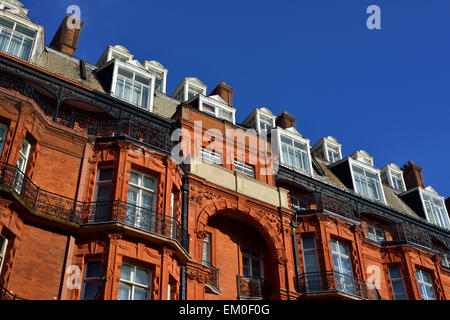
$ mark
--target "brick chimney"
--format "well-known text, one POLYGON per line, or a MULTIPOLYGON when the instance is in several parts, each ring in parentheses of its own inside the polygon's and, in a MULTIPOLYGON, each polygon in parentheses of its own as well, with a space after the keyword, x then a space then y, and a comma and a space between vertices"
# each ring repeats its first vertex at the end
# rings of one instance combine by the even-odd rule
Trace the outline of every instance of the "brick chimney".
POLYGON ((229 86, 224 82, 220 82, 216 87, 215 89, 211 91, 210 96, 213 95, 218 95, 229 105, 227 106, 232 106, 233 102, 233 95, 234 89, 229 86))
POLYGON ((66 15, 60 26, 57 31, 51 43, 50 44, 50 48, 68 55, 73 56, 77 48, 79 40, 81 34, 81 30, 85 22, 80 21, 80 28, 70 28, 71 21, 69 21, 69 27, 67 22, 69 18, 74 19, 70 16, 66 15))
POLYGON ((287 129, 295 126, 296 118, 291 115, 286 111, 284 111, 277 117, 276 121, 276 125, 284 129, 287 129))
POLYGON ((418 166, 411 161, 407 161, 409 162, 407 164, 403 166, 402 171, 403 169, 403 176, 407 190, 409 190, 419 186, 423 188, 425 188, 424 179, 423 181, 422 172, 422 168, 418 166))

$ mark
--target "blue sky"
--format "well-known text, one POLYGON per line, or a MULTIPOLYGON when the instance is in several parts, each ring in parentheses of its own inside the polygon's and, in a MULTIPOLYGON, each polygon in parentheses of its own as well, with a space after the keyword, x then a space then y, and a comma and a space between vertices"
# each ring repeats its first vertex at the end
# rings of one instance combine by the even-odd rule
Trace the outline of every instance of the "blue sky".
POLYGON ((277 115, 285 109, 297 118, 297 129, 314 144, 322 137, 332 135, 342 144, 344 158, 357 150, 365 150, 374 157, 375 166, 381 169, 388 162, 402 166, 410 159, 423 168, 425 183, 447 198, 450 194, 450 177, 448 169, 450 130, 450 0, 311 0, 283 1, 247 0, 211 1, 69 0, 22 0, 23 5, 30 9, 31 20, 46 27, 46 43, 49 44, 69 5, 80 5, 84 27, 76 56, 95 64, 108 45, 123 44, 139 60, 157 60, 169 69, 167 90, 170 95, 184 77, 197 77, 212 90, 219 81, 224 81, 235 89, 234 103, 237 110, 237 121, 241 122, 256 107, 267 106, 277 115), (381 30, 367 30, 367 6, 376 4, 381 8, 381 30))

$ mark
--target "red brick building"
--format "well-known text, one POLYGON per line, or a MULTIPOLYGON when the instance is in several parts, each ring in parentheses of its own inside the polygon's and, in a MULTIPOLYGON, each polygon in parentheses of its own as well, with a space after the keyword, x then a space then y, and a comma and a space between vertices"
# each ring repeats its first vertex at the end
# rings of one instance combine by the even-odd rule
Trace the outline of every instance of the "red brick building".
POLYGON ((242 124, 237 123, 232 88, 221 81, 208 95, 206 85, 196 78, 185 78, 170 96, 165 92, 168 70, 155 60, 140 62, 123 46, 109 46, 95 65, 74 57, 82 29, 69 29, 65 18, 49 46, 45 45, 44 28, 28 19, 28 10, 17 1, 0 1, 0 298, 63 300, 96 299, 208 300, 227 299, 436 299, 450 299, 449 228, 448 203, 430 187, 425 188, 421 168, 410 162, 401 169, 393 163, 377 170, 368 152, 358 151, 348 157, 342 157, 341 146, 335 138, 327 136, 314 145, 295 128, 296 119, 286 111, 275 117, 268 108, 255 109, 242 124))

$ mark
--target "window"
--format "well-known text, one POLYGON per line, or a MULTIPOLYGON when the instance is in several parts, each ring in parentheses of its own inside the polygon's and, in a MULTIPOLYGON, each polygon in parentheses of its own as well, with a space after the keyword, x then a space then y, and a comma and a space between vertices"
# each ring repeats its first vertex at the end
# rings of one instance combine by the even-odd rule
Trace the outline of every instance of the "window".
POLYGON ((201 155, 202 159, 208 162, 213 163, 220 165, 222 165, 222 154, 217 152, 215 152, 205 148, 202 148, 201 151, 201 155))
POLYGON ((259 114, 259 126, 260 132, 265 131, 269 132, 272 127, 273 129, 273 119, 269 117, 259 114))
POLYGON ((155 217, 153 211, 156 205, 155 198, 157 183, 153 177, 137 172, 131 170, 130 174, 127 205, 127 224, 149 231, 153 231, 155 222, 154 219, 155 217))
POLYGON ((427 216, 427 220, 432 223, 441 227, 449 229, 448 216, 442 200, 436 197, 431 196, 422 192, 422 197, 426 211, 427 216))
POLYGON ((93 300, 97 299, 100 293, 102 283, 101 282, 101 277, 102 265, 100 261, 89 261, 85 263, 84 277, 83 286, 82 290, 81 299, 86 300, 93 300))
POLYGON ((209 233, 208 232, 203 240, 202 253, 202 264, 209 267, 211 266, 211 234, 209 233))
POLYGON ((389 269, 390 278, 394 296, 395 300, 408 300, 402 276, 401 268, 397 266, 390 266, 389 269))
POLYGON ((14 22, 0 17, 0 51, 10 54, 24 60, 29 60, 33 45, 34 40, 36 36, 36 31, 30 29, 14 22))
POLYGON ((127 264, 123 264, 120 270, 119 291, 118 296, 118 300, 150 300, 151 281, 152 273, 148 270, 127 264))
POLYGON ((253 250, 243 247, 241 249, 242 254, 243 276, 249 278, 263 279, 262 261, 261 254, 253 250))
POLYGON ((254 178, 255 174, 254 173, 254 168, 251 166, 244 163, 240 162, 236 160, 234 163, 234 167, 237 172, 240 172, 253 178, 254 178))
POLYGON ((113 170, 112 168, 100 168, 98 171, 97 182, 95 192, 95 199, 94 197, 95 205, 95 210, 93 210, 93 216, 91 217, 91 221, 96 222, 103 222, 108 220, 111 197, 113 170))
POLYGON ((189 85, 188 88, 188 95, 187 100, 188 100, 197 95, 202 94, 203 94, 203 89, 202 89, 189 85))
POLYGON ((318 262, 317 251, 314 237, 303 237, 302 240, 302 246, 304 265, 304 270, 306 274, 306 285, 309 292, 320 291, 322 286, 321 283, 321 278, 319 273, 320 271, 318 262))
POLYGON ((216 108, 213 106, 209 104, 203 103, 203 107, 202 108, 204 112, 211 114, 215 116, 216 112, 216 108))
POLYGON ((376 200, 383 201, 383 199, 381 187, 377 173, 373 173, 369 171, 353 165, 352 167, 355 184, 356 192, 362 195, 376 200))
POLYGON ((354 282, 353 277, 352 262, 351 262, 349 249, 347 244, 337 240, 331 240, 330 244, 336 281, 337 289, 344 292, 352 294, 356 293, 356 288, 352 287, 354 282))
POLYGON ((368 238, 374 241, 379 242, 385 241, 384 232, 382 229, 378 228, 371 224, 367 224, 368 236, 368 238))
POLYGON ((6 137, 7 131, 8 131, 8 127, 5 125, 0 123, 0 155, 1 157, 2 153, 6 137))
POLYGON ((394 188, 400 191, 405 191, 405 189, 403 185, 403 181, 402 176, 400 173, 392 172, 392 171, 390 172, 392 180, 392 184, 394 188))
POLYGON ((331 145, 329 144, 327 144, 327 148, 328 154, 327 152, 328 157, 328 161, 332 163, 333 163, 341 159, 340 154, 339 148, 331 145))
POLYGON ((310 172, 309 160, 308 153, 307 145, 282 135, 281 136, 281 142, 282 154, 281 161, 286 164, 298 169, 308 172, 310 172))
POLYGON ((164 91, 163 85, 164 83, 164 72, 157 70, 153 68, 149 68, 148 71, 155 75, 155 89, 159 91, 164 91))
POLYGON ((307 206, 305 201, 295 196, 290 195, 292 196, 290 197, 291 201, 291 206, 292 210, 297 211, 302 209, 306 209, 307 206))
POLYGON ((1 274, 3 263, 5 259, 6 255, 6 251, 8 243, 8 239, 5 237, 1 235, 0 236, 0 276, 1 274))
POLYGON ((218 115, 219 117, 228 121, 233 122, 233 113, 230 111, 229 111, 222 109, 219 108, 218 111, 219 114, 218 115))
POLYGON ((25 177, 26 169, 29 155, 31 148, 31 146, 29 142, 25 139, 24 139, 22 143, 22 147, 19 152, 19 158, 17 162, 17 170, 15 175, 14 184, 14 189, 19 195, 22 188, 22 184, 25 177))
POLYGON ((427 272, 423 270, 418 269, 416 272, 417 281, 420 291, 421 296, 423 300, 436 300, 436 297, 433 285, 433 282, 430 273, 427 272))
POLYGON ((120 98, 137 105, 149 109, 150 95, 151 79, 139 75, 133 72, 120 68, 119 67, 115 91, 115 95, 120 98))

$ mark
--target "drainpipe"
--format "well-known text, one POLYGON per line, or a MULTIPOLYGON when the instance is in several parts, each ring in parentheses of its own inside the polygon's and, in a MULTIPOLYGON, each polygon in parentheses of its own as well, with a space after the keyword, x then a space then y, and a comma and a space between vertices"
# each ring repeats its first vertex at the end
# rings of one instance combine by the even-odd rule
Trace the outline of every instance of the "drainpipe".
MULTIPOLYGON (((182 229, 186 231, 186 235, 188 238, 184 240, 186 245, 185 249, 189 252, 189 235, 187 232, 188 228, 188 197, 189 185, 187 181, 187 173, 184 167, 183 162, 180 166, 184 174, 182 189, 182 229)), ((186 265, 181 266, 181 277, 180 296, 181 300, 186 300, 186 290, 187 286, 186 271, 186 265)))
MULTIPOLYGON (((298 255, 298 250, 296 238, 296 229, 298 225, 296 221, 292 221, 291 223, 292 231, 292 240, 294 252, 294 256, 295 268, 296 278, 297 290, 300 294, 301 290, 300 275, 300 271, 298 255)), ((296 219, 296 214, 294 218, 296 219)))

